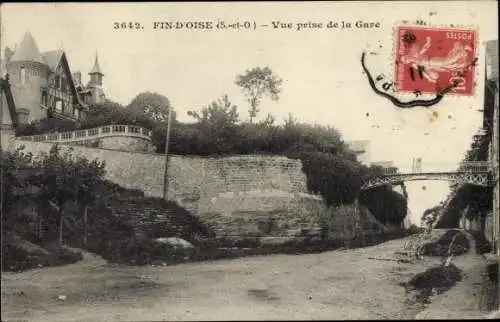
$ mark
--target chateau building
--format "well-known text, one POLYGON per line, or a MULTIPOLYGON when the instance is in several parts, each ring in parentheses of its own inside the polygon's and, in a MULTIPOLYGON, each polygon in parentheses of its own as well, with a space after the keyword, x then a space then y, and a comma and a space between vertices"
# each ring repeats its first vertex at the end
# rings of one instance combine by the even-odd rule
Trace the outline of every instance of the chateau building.
POLYGON ((1 77, 8 77, 18 119, 21 124, 50 117, 74 121, 84 117, 89 105, 99 103, 105 100, 105 96, 102 87, 104 73, 100 69, 98 58, 96 54, 93 68, 89 71, 90 79, 87 85, 83 85, 81 72, 77 71, 72 74, 65 50, 56 50, 40 52, 36 43, 31 34, 27 32, 15 50, 5 47, 4 56, 0 64, 1 77))

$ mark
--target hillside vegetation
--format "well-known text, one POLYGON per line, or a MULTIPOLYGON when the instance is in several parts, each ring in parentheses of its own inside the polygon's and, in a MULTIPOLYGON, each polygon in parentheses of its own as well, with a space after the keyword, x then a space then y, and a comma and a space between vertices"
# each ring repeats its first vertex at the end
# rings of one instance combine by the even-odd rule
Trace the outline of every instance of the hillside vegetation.
POLYGON ((153 243, 156 237, 176 236, 195 243, 197 238, 209 236, 209 231, 197 218, 175 203, 156 198, 146 198, 142 192, 129 190, 103 180, 105 164, 96 160, 90 161, 83 158, 77 158, 68 153, 62 154, 56 144, 47 155, 34 156, 19 149, 15 151, 2 151, 3 182, 2 199, 2 269, 15 270, 39 266, 63 264, 81 259, 79 254, 62 245, 76 246, 95 252, 110 260, 125 257, 129 258, 133 255, 140 258, 148 258, 148 252, 155 252, 166 257, 173 252, 172 247, 153 243), (160 215, 160 222, 153 220, 160 215), (133 205, 133 215, 130 211, 133 205))
MULTIPOLYGON (((189 113, 195 118, 196 123, 181 123, 172 118, 172 128, 169 152, 173 154, 184 155, 221 157, 233 155, 257 154, 281 155, 302 161, 303 170, 307 177, 308 190, 312 193, 321 195, 328 206, 352 204, 356 198, 371 211, 376 218, 383 223, 399 225, 406 215, 406 199, 388 186, 374 189, 359 194, 359 190, 363 182, 371 176, 379 175, 383 169, 379 167, 368 167, 358 163, 354 152, 349 149, 336 129, 330 126, 313 125, 299 122, 291 116, 281 124, 275 124, 274 118, 268 118, 263 121, 255 123, 240 120, 236 107, 224 96, 196 112, 189 113)), ((24 135, 46 132, 59 131, 113 124, 130 124, 143 126, 153 130, 153 142, 158 153, 164 153, 167 123, 164 119, 158 120, 145 113, 138 113, 136 109, 130 106, 125 107, 111 101, 91 107, 86 119, 77 124, 51 119, 46 119, 25 127, 23 131, 24 135)))
MULTIPOLYGON (((441 215, 439 220, 436 224, 436 228, 451 228, 458 227, 460 218, 466 209, 465 215, 467 220, 478 220, 484 228, 484 223, 488 214, 491 214, 493 207, 493 186, 485 187, 468 184, 452 184, 450 200, 446 208, 441 207, 441 215)), ((481 135, 475 136, 469 148, 463 157, 463 162, 474 161, 485 161, 489 160, 489 146, 492 139, 494 103, 495 95, 491 89, 495 87, 492 81, 488 81, 490 86, 485 86, 485 96, 483 128, 485 132, 481 135)), ((484 231, 480 232, 475 232, 477 241, 485 248, 482 252, 487 252, 491 245, 485 240, 484 231)))
MULTIPOLYGON (((268 97, 273 101, 278 101, 283 81, 268 68, 257 67, 246 71, 234 80, 249 102, 248 118, 242 118, 236 105, 225 95, 196 110, 188 111, 195 123, 182 123, 177 120, 177 114, 167 97, 151 92, 140 93, 126 106, 110 101, 91 106, 87 116, 75 123, 48 118, 23 126, 19 131, 22 136, 56 131, 61 132, 114 124, 125 124, 142 126, 153 130, 152 139, 158 153, 164 153, 168 122, 172 122, 169 154, 221 157, 233 155, 258 154, 280 155, 301 160, 309 193, 322 196, 329 216, 353 211, 356 200, 380 223, 398 227, 407 214, 407 199, 387 186, 360 193, 361 184, 372 176, 381 175, 382 167, 365 167, 357 161, 355 153, 349 149, 338 130, 331 126, 313 125, 299 122, 291 115, 280 125, 270 113, 262 120, 256 121, 263 98, 268 97)), ((104 181, 105 164, 97 160, 90 161, 83 158, 74 158, 67 154, 62 155, 56 145, 47 156, 36 157, 20 152, 3 152, 7 188, 3 193, 6 225, 7 232, 32 235, 29 240, 46 239, 83 247, 99 253, 109 259, 127 258, 140 261, 172 252, 168 246, 154 244, 155 237, 181 237, 194 244, 213 235, 209 227, 177 204, 157 199, 144 197, 141 192, 126 190, 104 181), (34 209, 28 219, 29 225, 22 224, 21 213, 30 208, 34 209), (22 227, 32 227, 31 233, 18 231, 22 227)), ((323 233, 328 230, 328 219, 323 228, 323 233)), ((225 244, 219 241, 215 245, 225 244)))

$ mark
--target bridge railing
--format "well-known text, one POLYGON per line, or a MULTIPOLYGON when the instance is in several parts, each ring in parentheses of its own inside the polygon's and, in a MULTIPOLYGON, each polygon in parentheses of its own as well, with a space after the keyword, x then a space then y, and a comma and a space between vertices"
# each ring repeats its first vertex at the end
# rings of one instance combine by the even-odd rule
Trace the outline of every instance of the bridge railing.
POLYGON ((107 126, 104 126, 88 129, 65 132, 41 134, 42 135, 22 136, 17 139, 38 142, 66 142, 83 141, 87 139, 97 139, 112 136, 118 136, 139 137, 150 141, 152 136, 152 131, 139 126, 125 125, 111 125, 107 126))
POLYGON ((472 162, 464 162, 460 163, 457 169, 457 172, 470 172, 468 171, 477 172, 486 172, 490 169, 491 165, 492 164, 488 161, 476 161, 472 162))
POLYGON ((418 165, 407 165, 397 166, 397 168, 389 168, 383 169, 383 175, 409 174, 428 173, 460 172, 487 172, 491 165, 489 161, 471 161, 469 162, 462 162, 458 164, 446 163, 441 163, 423 162, 418 165))

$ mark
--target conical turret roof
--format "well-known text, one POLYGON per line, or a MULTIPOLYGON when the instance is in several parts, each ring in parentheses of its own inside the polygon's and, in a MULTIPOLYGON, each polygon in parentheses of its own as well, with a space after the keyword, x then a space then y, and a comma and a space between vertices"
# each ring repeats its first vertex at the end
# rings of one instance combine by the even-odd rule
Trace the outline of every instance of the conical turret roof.
POLYGON ((89 74, 97 74, 104 75, 101 70, 99 65, 97 53, 95 57, 95 62, 93 67, 89 74))
POLYGON ((25 61, 36 62, 40 63, 45 64, 42 56, 39 51, 36 43, 30 32, 26 32, 23 39, 12 57, 10 61, 12 62, 19 61, 25 61))

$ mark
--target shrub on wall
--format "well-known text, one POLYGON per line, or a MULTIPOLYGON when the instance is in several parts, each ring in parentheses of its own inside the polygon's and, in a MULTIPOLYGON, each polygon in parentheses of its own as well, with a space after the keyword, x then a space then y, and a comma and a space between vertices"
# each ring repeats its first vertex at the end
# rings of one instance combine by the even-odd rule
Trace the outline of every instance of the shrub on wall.
MULTIPOLYGON (((217 131, 210 126, 218 124, 215 120, 189 124, 178 124, 172 128, 170 145, 169 150, 174 154, 212 156, 210 155, 257 154, 284 155, 290 158, 302 160, 303 170, 307 177, 307 184, 309 192, 322 195, 328 206, 335 206, 353 203, 358 196, 361 185, 369 176, 382 174, 382 167, 367 167, 362 165, 356 160, 356 156, 343 142, 339 133, 333 128, 299 123, 290 118, 284 125, 224 122, 217 131)), ((406 215, 406 199, 393 190, 383 191, 366 191, 365 201, 367 206, 377 217, 394 224, 399 224, 406 215), (387 202, 379 203, 376 198, 387 198, 387 202), (384 211, 388 208, 393 210, 384 211)), ((156 130, 152 138, 164 148, 166 132, 166 127, 161 132, 156 130)), ((205 114, 207 120, 211 118, 205 114)), ((229 120, 229 116, 222 119, 229 120)))
POLYGON ((393 191, 391 186, 383 186, 368 190, 362 193, 359 200, 361 204, 367 207, 377 220, 384 224, 390 223, 388 224, 398 225, 403 221, 407 214, 407 202, 406 198, 397 192, 393 191))
POLYGON ((315 152, 296 154, 295 155, 302 160, 303 170, 307 177, 307 182, 308 190, 314 194, 321 194, 327 206, 336 206, 353 203, 357 196, 363 180, 362 173, 362 167, 359 163, 331 153, 315 152))
POLYGON ((110 101, 107 101, 103 103, 90 106, 89 111, 84 119, 79 122, 79 128, 86 129, 101 126, 117 124, 126 125, 135 125, 144 127, 149 129, 153 129, 163 124, 164 122, 152 117, 144 112, 138 111, 138 107, 134 105, 136 107, 124 107, 118 103, 110 101))
MULTIPOLYGON (((353 161, 356 159, 354 153, 347 148, 336 128, 289 121, 282 125, 276 125, 268 123, 235 123, 234 117, 224 116, 230 112, 221 113, 218 108, 217 113, 211 108, 211 114, 200 116, 197 123, 185 124, 177 123, 172 125, 169 151, 176 154, 187 155, 220 155, 243 154, 289 154, 305 152, 318 152, 329 153, 337 155, 341 154, 346 158, 353 161)), ((166 123, 155 128, 153 132, 153 141, 158 153, 164 153, 167 128, 166 123)))
POLYGON ((64 120, 53 118, 43 118, 45 119, 38 120, 28 124, 21 124, 19 128, 19 135, 23 136, 36 135, 46 133, 50 133, 72 131, 78 129, 78 124, 74 122, 68 120, 64 120))
POLYGON ((342 205, 351 204, 358 198, 361 205, 366 206, 380 222, 399 225, 407 214, 407 201, 405 197, 398 193, 392 190, 392 186, 387 186, 371 189, 360 193, 360 189, 363 182, 373 175, 381 175, 381 167, 367 167, 343 155, 335 155, 330 153, 314 152, 307 153, 293 153, 288 156, 301 159, 303 166, 303 170, 307 177, 307 183, 309 191, 314 194, 321 194, 326 204, 334 207, 342 205))

